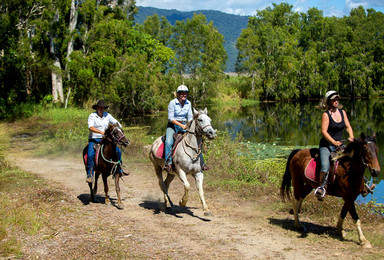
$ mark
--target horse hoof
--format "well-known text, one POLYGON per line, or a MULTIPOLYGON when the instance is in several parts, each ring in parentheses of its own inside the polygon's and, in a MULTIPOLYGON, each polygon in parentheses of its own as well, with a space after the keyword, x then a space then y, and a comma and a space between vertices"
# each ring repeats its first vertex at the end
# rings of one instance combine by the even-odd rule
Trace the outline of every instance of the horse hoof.
POLYGON ((117 204, 116 207, 121 210, 124 209, 124 205, 122 204, 117 204))
POLYGON ((213 216, 211 212, 207 211, 209 212, 204 212, 204 216, 213 216))
POLYGON ((187 204, 182 202, 184 201, 179 201, 179 206, 181 207, 185 207, 186 205, 187 204))
POLYGON ((369 249, 372 248, 372 247, 371 243, 367 241, 368 242, 365 242, 361 244, 363 248, 369 249))

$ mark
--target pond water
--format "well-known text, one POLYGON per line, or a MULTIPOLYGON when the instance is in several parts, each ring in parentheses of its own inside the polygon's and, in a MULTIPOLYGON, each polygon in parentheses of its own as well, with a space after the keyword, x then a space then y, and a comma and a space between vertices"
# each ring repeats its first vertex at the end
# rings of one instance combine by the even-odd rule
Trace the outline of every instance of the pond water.
MULTIPOLYGON (((260 103, 256 105, 244 107, 238 106, 229 106, 215 107, 207 105, 209 115, 212 119, 212 126, 220 131, 227 131, 234 137, 241 133, 246 141, 257 144, 261 143, 295 147, 298 146, 317 147, 321 136, 321 131, 320 127, 321 121, 322 111, 315 107, 320 101, 310 101, 303 103, 260 103)), ((379 148, 379 154, 378 154, 380 165, 384 168, 384 123, 383 119, 384 107, 384 99, 356 100, 352 101, 347 99, 341 99, 340 102, 346 111, 354 132, 356 139, 363 132, 367 135, 372 135, 375 131, 377 144, 379 148)), ((166 111, 149 117, 130 119, 127 125, 145 125, 150 126, 150 134, 156 136, 162 135, 165 131, 167 116, 166 111)), ((359 197, 357 201, 364 202, 374 200, 379 203, 384 203, 384 187, 383 174, 381 173, 379 177, 372 180, 377 186, 373 195, 369 195, 365 198, 359 197)), ((370 180, 370 175, 367 169, 365 175, 370 180)), ((197 108, 204 108, 204 106, 200 106, 197 108)), ((287 154, 282 156, 288 156, 289 151, 287 154)))

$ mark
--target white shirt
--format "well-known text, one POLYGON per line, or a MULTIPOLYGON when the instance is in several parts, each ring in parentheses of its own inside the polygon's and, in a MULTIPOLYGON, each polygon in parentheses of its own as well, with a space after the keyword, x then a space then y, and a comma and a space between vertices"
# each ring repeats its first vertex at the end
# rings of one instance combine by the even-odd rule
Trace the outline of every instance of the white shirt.
POLYGON ((176 97, 175 99, 171 100, 168 107, 168 121, 170 122, 175 119, 176 120, 182 122, 188 122, 192 120, 193 119, 191 102, 187 100, 185 100, 184 106, 180 106, 182 105, 176 97))
MULTIPOLYGON (((103 113, 103 117, 101 117, 96 113, 98 112, 94 112, 89 115, 88 120, 88 129, 92 127, 94 127, 99 130, 105 132, 105 131, 108 127, 110 123, 113 124, 117 123, 121 128, 121 125, 113 116, 106 112, 103 113)), ((89 131, 89 139, 93 138, 94 139, 103 137, 103 135, 99 133, 95 133, 91 131, 89 131)))

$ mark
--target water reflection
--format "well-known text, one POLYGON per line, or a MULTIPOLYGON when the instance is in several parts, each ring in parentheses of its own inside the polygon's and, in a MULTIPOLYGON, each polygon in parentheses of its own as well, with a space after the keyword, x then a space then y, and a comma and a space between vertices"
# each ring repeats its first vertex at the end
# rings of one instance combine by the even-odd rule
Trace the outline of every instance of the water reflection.
MULTIPOLYGON (((223 131, 228 131, 234 138, 237 134, 241 133, 246 140, 257 143, 261 142, 266 143, 288 146, 308 146, 317 147, 321 136, 321 131, 320 127, 321 121, 322 111, 316 108, 318 101, 310 101, 303 103, 262 103, 252 106, 243 107, 239 106, 235 107, 228 107, 224 106, 220 107, 207 106, 214 128, 223 131)), ((376 138, 379 149, 379 162, 382 167, 384 163, 384 141, 384 123, 382 115, 384 112, 384 99, 356 100, 352 101, 345 99, 341 99, 340 102, 346 111, 356 138, 363 132, 367 135, 371 135, 374 131, 377 137, 376 138)), ((150 126, 149 130, 149 134, 156 136, 164 134, 166 129, 167 115, 165 111, 149 117, 129 119, 128 125, 150 126)), ((378 186, 373 198, 380 202, 384 202, 383 194, 384 184, 382 181, 378 186)), ((375 180, 376 185, 383 178, 383 174, 380 174, 379 179, 375 180)), ((369 177, 368 171, 366 176, 369 177)))

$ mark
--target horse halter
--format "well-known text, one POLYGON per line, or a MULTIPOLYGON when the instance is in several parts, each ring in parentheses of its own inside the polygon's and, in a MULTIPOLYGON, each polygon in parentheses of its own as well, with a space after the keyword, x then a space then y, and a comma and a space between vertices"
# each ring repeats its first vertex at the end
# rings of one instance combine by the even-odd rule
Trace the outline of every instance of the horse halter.
POLYGON ((113 128, 111 132, 111 135, 113 139, 116 143, 119 143, 121 139, 125 138, 126 137, 119 127, 117 126, 113 128), (121 132, 123 134, 118 138, 116 138, 114 134, 114 132, 117 128, 117 131, 121 132))
POLYGON ((196 120, 196 124, 198 128, 199 128, 202 133, 205 133, 204 129, 208 127, 212 127, 211 124, 208 124, 203 127, 199 124, 198 120, 196 120))

